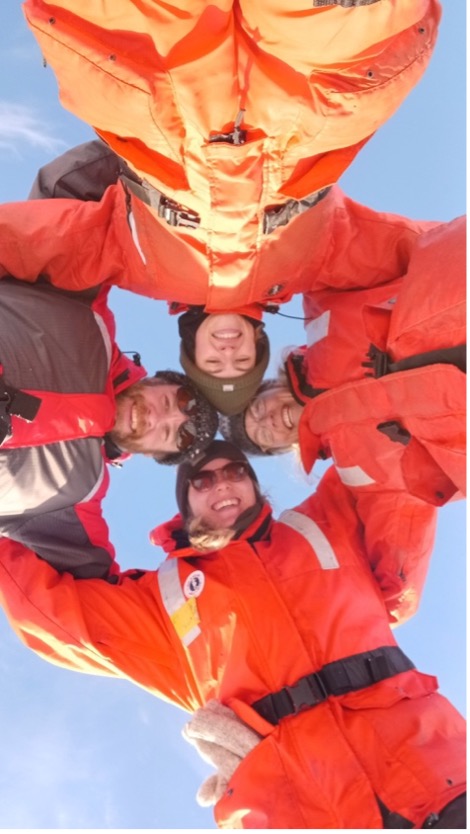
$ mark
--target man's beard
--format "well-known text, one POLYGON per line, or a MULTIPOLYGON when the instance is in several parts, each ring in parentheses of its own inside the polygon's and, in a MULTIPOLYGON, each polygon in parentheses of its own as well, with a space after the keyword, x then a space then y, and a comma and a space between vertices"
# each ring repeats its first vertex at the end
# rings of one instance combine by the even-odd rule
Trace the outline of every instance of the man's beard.
POLYGON ((147 451, 142 445, 142 437, 144 436, 146 428, 146 422, 145 418, 147 410, 147 406, 144 398, 140 392, 142 387, 142 383, 136 383, 117 395, 116 400, 117 415, 124 404, 130 401, 132 410, 132 420, 135 422, 133 428, 129 425, 127 429, 121 430, 115 427, 109 434, 112 441, 122 450, 128 452, 137 452, 144 453, 147 451))

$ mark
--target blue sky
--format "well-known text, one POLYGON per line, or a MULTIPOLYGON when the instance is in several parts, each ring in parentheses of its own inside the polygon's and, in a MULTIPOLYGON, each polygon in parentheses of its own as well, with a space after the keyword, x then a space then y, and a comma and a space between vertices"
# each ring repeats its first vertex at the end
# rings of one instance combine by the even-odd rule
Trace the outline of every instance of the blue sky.
MULTIPOLYGON (((2 741, 2 763, 0 767, 0 823, 3 828, 214 828, 211 811, 198 807, 193 796, 209 769, 179 736, 186 715, 131 684, 74 674, 44 663, 20 644, 0 613, 0 737, 2 741)), ((375 208, 422 219, 447 220, 465 212, 465 0, 447 0, 438 43, 427 74, 396 114, 366 146, 340 182, 350 196, 375 208)), ((38 48, 23 20, 19 2, 9 0, 0 13, 0 155, 2 164, 0 200, 8 201, 25 199, 38 167, 70 146, 94 137, 91 130, 59 107, 53 72, 43 68, 38 48)), ((463 712, 465 707, 465 503, 459 502, 441 509, 436 547, 420 610, 413 620, 396 631, 397 640, 422 671, 438 675, 442 692, 463 712)), ((163 555, 148 543, 148 530, 174 514, 174 471, 135 457, 120 471, 114 471, 105 510, 121 566, 156 567, 163 555)), ((112 296, 121 350, 139 350, 148 370, 178 366, 176 320, 168 316, 165 304, 113 289, 112 296)), ((261 482, 271 497, 276 513, 301 501, 314 487, 322 470, 306 479, 291 456, 256 463, 261 482)), ((302 322, 274 317, 266 321, 274 354, 270 370, 277 368, 281 346, 304 343, 302 322)), ((283 312, 301 316, 300 299, 284 307, 283 312)))

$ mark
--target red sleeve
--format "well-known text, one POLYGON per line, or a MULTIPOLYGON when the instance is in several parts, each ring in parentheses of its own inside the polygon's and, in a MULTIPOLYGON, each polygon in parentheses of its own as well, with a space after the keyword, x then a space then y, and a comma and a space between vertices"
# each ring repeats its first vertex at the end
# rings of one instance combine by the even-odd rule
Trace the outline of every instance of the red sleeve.
POLYGON ((356 489, 355 494, 357 513, 364 527, 364 537, 366 553, 374 575, 383 595, 391 623, 403 623, 417 612, 428 570, 434 544, 437 518, 436 508, 404 492, 361 492, 356 489))
POLYGON ((316 492, 296 509, 312 518, 322 517, 330 527, 335 528, 335 536, 346 537, 351 543, 357 535, 362 554, 369 564, 383 598, 392 623, 402 623, 416 613, 426 577, 434 544, 437 516, 437 509, 405 492, 391 491, 370 491, 346 487, 341 481, 336 470, 332 465, 325 473, 316 492))
POLYGON ((348 198, 337 186, 334 192, 335 208, 324 232, 329 238, 329 244, 320 269, 315 272, 315 290, 324 288, 345 289, 366 288, 388 282, 405 274, 417 239, 425 232, 441 224, 437 222, 425 221, 417 221, 398 215, 375 211, 348 198))
MULTIPOLYGON (((115 549, 109 538, 109 528, 103 515, 102 502, 107 492, 109 484, 109 476, 108 467, 106 467, 103 480, 98 491, 93 494, 88 500, 75 505, 74 510, 78 520, 86 534, 89 545, 87 549, 92 554, 96 554, 96 570, 92 560, 91 565, 93 572, 89 570, 85 575, 90 578, 94 576, 115 576, 119 574, 119 566, 115 559, 115 549), (104 560, 106 570, 100 570, 104 560), (105 554, 104 558, 100 558, 100 554, 105 554), (106 557, 110 560, 108 564, 106 557)), ((64 566, 64 571, 72 569, 64 566)))
POLYGON ((186 709, 200 705, 200 699, 195 696, 191 682, 192 672, 185 666, 184 655, 175 632, 159 600, 157 572, 138 572, 134 577, 123 574, 115 585, 100 579, 75 579, 68 573, 59 574, 27 548, 7 539, 0 539, 0 602, 12 627, 22 642, 45 660, 75 671, 125 678, 186 709))
POLYGON ((126 196, 121 184, 109 186, 100 202, 63 199, 34 200, 0 205, 0 277, 11 275, 16 278, 32 282, 41 274, 46 276, 53 285, 70 290, 81 290, 104 283, 119 285, 135 269, 144 269, 135 250, 127 218, 126 196))
MULTIPOLYGON (((23 545, 2 537, 0 541, 0 602, 13 629, 24 644, 48 661, 76 671, 117 676, 117 671, 92 649, 84 650, 82 644, 88 644, 90 639, 85 622, 78 607, 74 607, 74 622, 73 629, 68 628, 66 618, 63 625, 57 622, 57 603, 60 594, 64 603, 69 595, 69 607, 72 612, 74 580, 70 574, 59 574, 23 545), (60 587, 64 588, 61 594, 55 592, 60 587)), ((79 580, 84 583, 89 580, 79 580)))

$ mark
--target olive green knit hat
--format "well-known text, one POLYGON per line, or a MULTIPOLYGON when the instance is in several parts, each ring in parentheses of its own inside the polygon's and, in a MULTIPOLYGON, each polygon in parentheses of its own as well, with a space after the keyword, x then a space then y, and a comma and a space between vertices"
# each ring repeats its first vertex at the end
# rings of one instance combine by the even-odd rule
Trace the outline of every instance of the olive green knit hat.
POLYGON ((258 344, 258 350, 260 355, 254 368, 240 376, 233 378, 227 378, 215 377, 206 372, 200 370, 189 357, 182 341, 180 349, 180 362, 186 374, 214 407, 221 413, 227 415, 237 414, 245 409, 254 397, 259 387, 269 362, 269 342, 266 334, 262 333, 259 337, 258 344))

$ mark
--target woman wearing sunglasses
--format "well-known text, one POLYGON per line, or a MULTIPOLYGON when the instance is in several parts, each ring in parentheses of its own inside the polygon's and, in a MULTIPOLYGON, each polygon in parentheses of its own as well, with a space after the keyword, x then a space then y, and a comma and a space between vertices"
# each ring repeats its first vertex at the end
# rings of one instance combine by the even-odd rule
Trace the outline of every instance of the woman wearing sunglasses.
MULTIPOLYGON (((25 643, 47 659, 72 669, 126 678, 194 714, 184 734, 217 768, 217 773, 201 786, 200 801, 215 805, 215 817, 219 827, 272 829, 465 828, 465 731, 463 718, 437 690, 437 679, 417 671, 397 645, 388 622, 387 599, 367 563, 371 560, 353 499, 331 467, 312 496, 274 521, 255 474, 244 454, 230 443, 216 440, 196 462, 182 464, 178 470, 176 492, 179 514, 153 532, 153 540, 169 554, 157 571, 128 571, 113 585, 101 580, 78 580, 59 574, 18 544, 0 541, 0 597, 11 623, 25 643)), ((433 520, 414 520, 415 532, 432 543, 433 520)))
MULTIPOLYGON (((278 379, 264 382, 245 413, 221 420, 222 434, 250 454, 273 454, 298 448, 304 469, 309 472, 317 459, 333 458, 340 478, 357 500, 358 512, 377 552, 377 561, 390 559, 406 534, 400 509, 403 501, 410 512, 409 496, 415 497, 415 513, 426 513, 426 506, 440 506, 465 494, 466 443, 466 319, 465 218, 459 218, 424 234, 417 242, 404 277, 368 290, 337 293, 327 290, 305 296, 307 346, 289 352, 278 379)), ((405 571, 404 583, 399 593, 410 587, 411 575, 405 571)))

